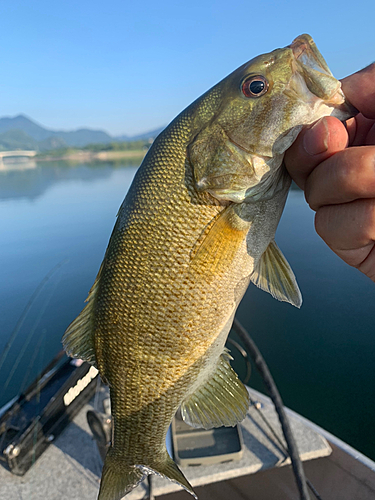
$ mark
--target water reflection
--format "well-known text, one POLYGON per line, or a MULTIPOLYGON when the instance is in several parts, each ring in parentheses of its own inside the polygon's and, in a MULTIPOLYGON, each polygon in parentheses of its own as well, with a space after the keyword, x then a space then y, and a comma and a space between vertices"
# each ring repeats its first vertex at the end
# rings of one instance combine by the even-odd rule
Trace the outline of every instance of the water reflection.
POLYGON ((3 159, 0 159, 0 172, 8 172, 13 170, 20 171, 33 169, 37 167, 37 162, 33 159, 25 158, 13 160, 9 159, 5 159, 1 158, 3 159))
POLYGON ((11 170, 0 172, 0 232, 1 236, 0 257, 0 301, 2 313, 0 317, 0 354, 6 344, 26 305, 43 279, 59 262, 62 266, 50 277, 36 297, 22 324, 0 371, 0 406, 26 386, 61 348, 61 336, 66 327, 82 307, 100 264, 120 205, 136 172, 137 165, 104 163, 73 165, 63 162, 40 163, 32 170, 11 170))
MULTIPOLYGON (((0 308, 0 353, 31 296, 48 272, 58 264, 63 264, 46 283, 33 303, 0 371, 0 405, 12 397, 44 368, 61 347, 61 337, 67 326, 81 310, 102 260, 118 209, 136 172, 137 165, 105 163, 72 165, 64 162, 36 164, 34 169, 0 171, 0 308)), ((308 208, 300 191, 292 190, 277 233, 277 242, 294 270, 305 300, 301 310, 275 300, 267 294, 251 286, 239 308, 239 319, 253 335, 262 351, 278 384, 286 404, 330 430, 375 459, 375 428, 373 424, 375 393, 375 337, 373 333, 375 288, 372 282, 340 261, 325 245, 316 234, 313 227, 313 214, 308 208)), ((262 388, 254 369, 250 384, 262 388)))
POLYGON ((7 160, 0 165, 0 200, 5 200, 26 199, 33 200, 38 198, 48 191, 54 185, 71 181, 75 182, 79 180, 86 182, 91 182, 100 179, 108 179, 113 173, 114 169, 129 167, 133 168, 138 165, 131 160, 119 162, 107 162, 87 163, 79 164, 71 162, 62 161, 50 162, 37 162, 33 160, 29 160, 13 162, 7 160))

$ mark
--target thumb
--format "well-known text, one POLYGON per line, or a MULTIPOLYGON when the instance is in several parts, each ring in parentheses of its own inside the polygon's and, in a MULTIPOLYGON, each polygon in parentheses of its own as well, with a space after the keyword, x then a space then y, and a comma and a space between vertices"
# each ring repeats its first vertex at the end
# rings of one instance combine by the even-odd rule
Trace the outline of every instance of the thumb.
POLYGON ((307 178, 317 165, 338 151, 345 149, 348 143, 348 135, 345 126, 336 118, 327 116, 321 119, 311 126, 303 129, 295 141, 285 154, 285 165, 291 176, 298 186, 304 189, 307 178))

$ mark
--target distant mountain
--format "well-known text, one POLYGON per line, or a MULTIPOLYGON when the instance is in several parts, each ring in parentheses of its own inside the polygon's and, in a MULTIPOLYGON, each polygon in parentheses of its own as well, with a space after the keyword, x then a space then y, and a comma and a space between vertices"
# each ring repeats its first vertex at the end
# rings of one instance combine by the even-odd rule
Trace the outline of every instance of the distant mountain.
POLYGON ((54 136, 59 137, 65 141, 69 146, 78 147, 83 147, 91 143, 102 143, 104 144, 112 142, 115 139, 105 132, 104 131, 88 129, 78 129, 74 131, 62 132, 64 131, 55 132, 54 136))
POLYGON ((42 152, 47 151, 61 149, 67 148, 67 143, 61 137, 57 136, 50 136, 43 140, 38 142, 38 147, 35 149, 42 152))
POLYGON ((0 118, 0 133, 6 132, 10 130, 19 130, 24 132, 37 141, 43 140, 52 135, 54 133, 48 130, 37 124, 22 114, 14 117, 6 117, 0 118))
POLYGON ((47 129, 39 125, 23 115, 19 115, 14 117, 6 117, 0 118, 0 132, 7 132, 11 130, 16 130, 21 131, 37 141, 44 141, 52 137, 58 137, 64 141, 65 145, 76 147, 82 147, 90 143, 109 143, 115 139, 104 131, 87 129, 79 129, 75 131, 56 131, 47 129))
POLYGON ((38 142, 25 132, 21 130, 15 129, 11 129, 0 134, 0 150, 13 150, 20 149, 33 150, 38 148, 38 142))
POLYGON ((48 129, 36 123, 24 115, 19 115, 14 117, 6 117, 0 118, 0 149, 34 149, 42 151, 70 146, 73 147, 83 147, 89 144, 99 143, 106 144, 112 142, 140 140, 154 139, 160 132, 163 128, 157 129, 143 134, 139 134, 135 136, 123 136, 113 137, 104 131, 85 128, 78 129, 73 131, 57 131, 48 129))
POLYGON ((119 136, 116 137, 115 140, 120 142, 124 141, 130 141, 143 140, 154 139, 163 131, 165 127, 162 127, 140 134, 133 136, 129 136, 125 135, 119 136))

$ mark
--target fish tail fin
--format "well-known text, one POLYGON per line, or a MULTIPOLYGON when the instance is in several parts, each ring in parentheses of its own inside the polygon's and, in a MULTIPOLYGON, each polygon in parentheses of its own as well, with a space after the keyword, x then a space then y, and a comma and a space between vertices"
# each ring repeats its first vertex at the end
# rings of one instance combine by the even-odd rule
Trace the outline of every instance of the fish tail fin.
POLYGON ((131 491, 149 474, 155 474, 166 478, 173 482, 177 483, 197 499, 192 487, 173 460, 171 459, 166 451, 162 460, 155 460, 150 465, 138 464, 130 465, 128 461, 120 457, 116 456, 110 448, 105 459, 102 475, 99 493, 98 500, 119 500, 124 496, 131 491))
POLYGON ((112 453, 112 449, 110 448, 106 456, 103 468, 98 500, 119 500, 124 496, 131 491, 145 478, 146 474, 135 465, 131 465, 125 460, 112 453))
POLYGON ((164 460, 156 462, 149 466, 141 467, 147 473, 153 473, 157 475, 162 476, 178 484, 182 487, 196 499, 194 500, 198 500, 198 498, 190 484, 175 462, 171 458, 165 450, 164 460))

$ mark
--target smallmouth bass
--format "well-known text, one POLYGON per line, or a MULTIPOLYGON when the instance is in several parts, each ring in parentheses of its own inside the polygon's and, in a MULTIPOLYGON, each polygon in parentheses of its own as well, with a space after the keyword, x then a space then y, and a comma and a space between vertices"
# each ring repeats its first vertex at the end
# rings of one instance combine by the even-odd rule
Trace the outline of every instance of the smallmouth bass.
POLYGON ((165 438, 170 423, 179 406, 185 421, 194 426, 208 428, 234 425, 245 417, 249 404, 248 392, 229 365, 229 355, 224 346, 238 305, 251 281, 278 299, 300 307, 302 299, 292 270, 273 239, 290 186, 290 179, 283 165, 284 152, 293 142, 303 126, 329 114, 344 120, 355 114, 310 36, 302 34, 289 46, 254 58, 229 75, 183 111, 157 138, 148 152, 121 207, 102 265, 87 300, 88 304, 68 328, 62 340, 68 355, 84 359, 97 367, 103 380, 109 384, 113 422, 112 442, 104 464, 98 500, 118 500, 132 490, 147 474, 156 473, 178 483, 195 497, 193 489, 166 451, 165 438))

